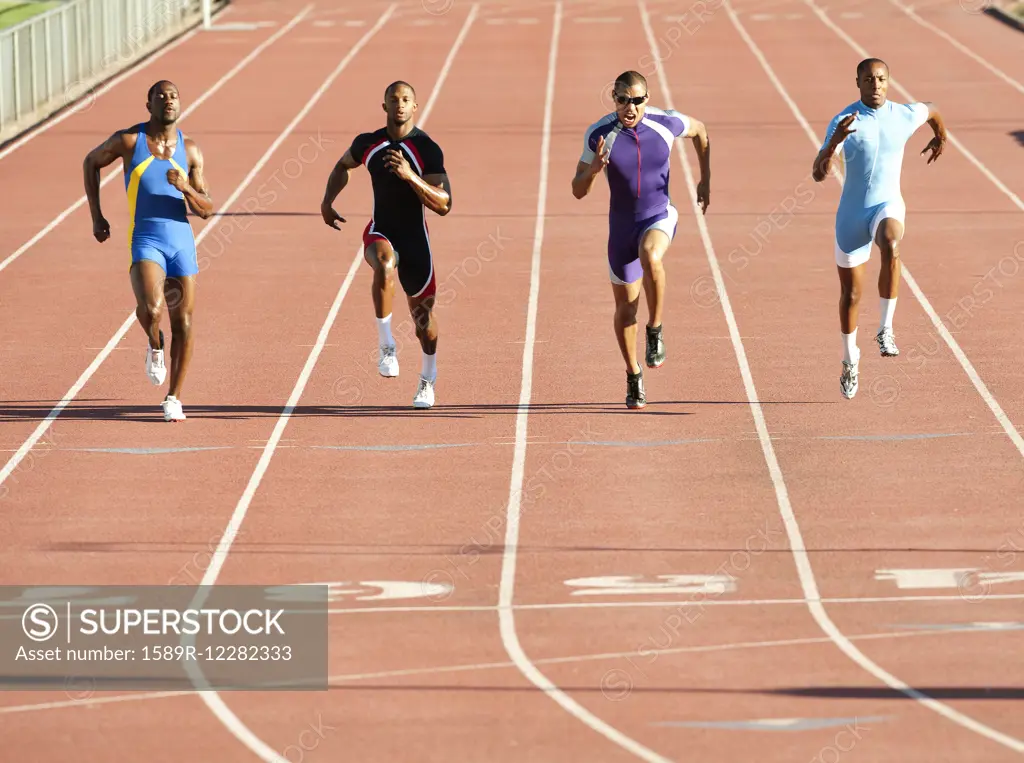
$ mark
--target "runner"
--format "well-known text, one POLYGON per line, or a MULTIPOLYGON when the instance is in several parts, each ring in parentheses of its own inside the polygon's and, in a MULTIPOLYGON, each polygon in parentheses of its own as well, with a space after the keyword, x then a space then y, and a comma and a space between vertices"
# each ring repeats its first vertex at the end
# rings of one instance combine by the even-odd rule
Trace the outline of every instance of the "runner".
POLYGON ((435 402, 436 354, 439 329, 434 312, 436 280, 425 210, 444 216, 451 211, 452 197, 441 148, 413 122, 417 107, 415 91, 407 82, 397 81, 386 88, 383 106, 388 118, 386 126, 375 131, 358 135, 334 168, 328 180, 320 211, 326 224, 340 230, 338 223, 346 221, 333 209, 334 200, 348 184, 351 170, 361 165, 366 166, 371 178, 374 197, 373 214, 363 233, 364 257, 374 272, 372 295, 377 322, 380 355, 379 372, 383 377, 396 377, 400 374, 396 346, 391 330, 392 305, 396 275, 405 293, 422 351, 421 374, 413 405, 418 408, 431 408, 435 402))
POLYGON ((636 359, 636 321, 641 279, 650 313, 646 328, 646 365, 651 368, 661 367, 665 360, 665 348, 662 336, 662 316, 666 280, 662 259, 675 235, 678 214, 670 199, 669 184, 672 149, 676 137, 693 138, 702 173, 695 192, 704 213, 710 201, 710 147, 706 128, 702 122, 674 110, 663 110, 648 106, 647 80, 638 72, 628 71, 618 76, 613 93, 617 109, 586 129, 583 149, 572 184, 574 197, 582 199, 590 192, 599 173, 607 175, 610 191, 608 263, 616 307, 614 321, 615 333, 627 370, 626 406, 638 409, 647 405, 642 370, 636 359))
POLYGON ((181 112, 178 88, 166 79, 153 85, 146 96, 150 120, 116 132, 86 156, 84 163, 85 190, 93 220, 93 236, 101 243, 110 238, 110 225, 102 214, 100 200, 100 170, 122 159, 130 220, 127 238, 131 255, 130 278, 136 300, 137 320, 150 341, 144 368, 153 385, 162 385, 167 375, 164 354, 164 336, 159 327, 166 308, 169 317, 172 335, 169 390, 162 405, 165 421, 180 421, 186 418, 179 398, 193 350, 192 321, 198 265, 195 238, 187 216, 187 208, 204 220, 214 213, 205 178, 203 156, 197 144, 176 126, 181 112))
POLYGON ((844 354, 840 385, 842 396, 852 399, 858 390, 860 352, 856 343, 859 301, 872 244, 878 247, 881 259, 878 287, 881 317, 876 339, 882 357, 894 357, 899 355, 892 326, 901 272, 900 243, 904 235, 906 210, 900 183, 905 144, 918 128, 928 122, 935 135, 920 154, 930 153, 928 165, 940 156, 946 141, 946 132, 940 112, 930 103, 897 104, 886 99, 890 71, 884 61, 869 57, 858 64, 856 81, 862 97, 831 119, 822 147, 814 160, 813 177, 819 183, 829 174, 832 157, 839 154, 844 164, 844 184, 835 219, 834 253, 838 268, 841 291, 839 311, 844 354))

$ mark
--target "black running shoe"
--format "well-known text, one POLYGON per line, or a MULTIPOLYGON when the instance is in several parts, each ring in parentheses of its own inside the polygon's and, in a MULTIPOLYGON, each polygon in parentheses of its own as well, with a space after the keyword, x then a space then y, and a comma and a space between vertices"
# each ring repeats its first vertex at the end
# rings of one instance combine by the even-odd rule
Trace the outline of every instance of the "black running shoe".
POLYGON ((627 385, 626 404, 628 408, 635 409, 646 407, 646 397, 643 379, 642 369, 634 374, 627 374, 627 385))
POLYGON ((662 338, 662 325, 656 328, 646 327, 646 363, 649 368, 656 368, 663 364, 666 356, 664 344, 662 338))

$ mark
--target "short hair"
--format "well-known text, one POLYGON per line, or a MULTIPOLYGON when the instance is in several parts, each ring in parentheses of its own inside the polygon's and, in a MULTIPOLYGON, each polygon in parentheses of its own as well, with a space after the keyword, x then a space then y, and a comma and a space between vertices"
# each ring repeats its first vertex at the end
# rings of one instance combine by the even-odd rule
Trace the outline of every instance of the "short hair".
POLYGON ((648 87, 645 77, 638 72, 630 70, 622 73, 616 78, 615 87, 622 85, 628 89, 637 84, 642 84, 646 90, 648 87))
POLYGON ((149 90, 147 94, 147 102, 151 101, 153 97, 158 91, 161 86, 165 84, 170 85, 176 89, 177 89, 176 85, 172 82, 167 80, 160 80, 152 85, 149 90))
POLYGON ((889 71, 889 67, 884 61, 878 58, 867 58, 860 62, 857 67, 857 79, 859 80, 865 72, 869 72, 871 67, 875 64, 881 64, 885 69, 887 74, 889 71))
POLYGON ((385 100, 394 93, 396 89, 403 86, 408 88, 413 94, 414 99, 416 95, 415 90, 412 85, 404 81, 395 81, 388 85, 385 91, 384 96, 385 100))

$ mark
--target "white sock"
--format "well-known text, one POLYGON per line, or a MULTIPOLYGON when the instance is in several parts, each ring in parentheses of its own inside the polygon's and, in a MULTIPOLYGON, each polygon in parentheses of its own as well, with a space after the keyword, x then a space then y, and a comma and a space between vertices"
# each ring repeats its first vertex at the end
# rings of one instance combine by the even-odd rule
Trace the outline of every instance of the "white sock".
POLYGON ((390 314, 384 318, 377 318, 377 324, 379 339, 379 343, 382 345, 393 346, 395 343, 391 333, 391 314, 390 314))
POLYGON ((881 320, 880 329, 887 328, 892 329, 894 312, 896 307, 896 298, 889 299, 881 298, 880 303, 881 320))
POLYGON ((858 329, 854 329, 852 333, 848 334, 841 334, 843 339, 844 361, 855 364, 859 362, 859 349, 856 344, 856 337, 858 329))
POLYGON ((423 353, 423 359, 421 376, 432 382, 436 381, 436 354, 430 355, 423 353))

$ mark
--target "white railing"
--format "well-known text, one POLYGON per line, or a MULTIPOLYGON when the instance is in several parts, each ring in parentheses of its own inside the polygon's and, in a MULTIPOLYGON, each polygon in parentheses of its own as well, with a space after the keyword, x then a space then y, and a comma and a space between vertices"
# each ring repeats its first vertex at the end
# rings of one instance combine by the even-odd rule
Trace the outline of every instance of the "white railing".
POLYGON ((126 68, 189 28, 203 22, 204 13, 211 4, 216 11, 227 0, 64 0, 60 6, 0 31, 0 141, 5 140, 75 101, 97 84, 126 68))

